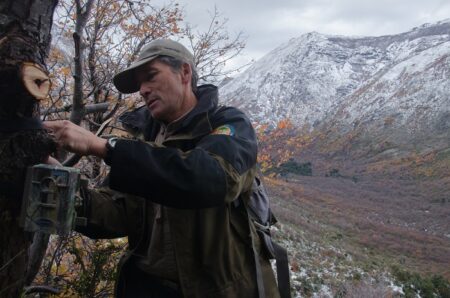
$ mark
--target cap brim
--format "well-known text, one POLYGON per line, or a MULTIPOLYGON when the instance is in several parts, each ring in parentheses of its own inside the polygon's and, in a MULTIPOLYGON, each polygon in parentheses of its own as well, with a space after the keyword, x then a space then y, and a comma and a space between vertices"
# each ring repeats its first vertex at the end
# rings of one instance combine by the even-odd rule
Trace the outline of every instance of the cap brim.
POLYGON ((154 55, 141 60, 131 64, 129 67, 115 75, 113 79, 113 82, 118 91, 125 94, 129 93, 133 93, 139 91, 140 87, 136 79, 135 74, 135 70, 141 66, 155 59, 159 55, 154 55))

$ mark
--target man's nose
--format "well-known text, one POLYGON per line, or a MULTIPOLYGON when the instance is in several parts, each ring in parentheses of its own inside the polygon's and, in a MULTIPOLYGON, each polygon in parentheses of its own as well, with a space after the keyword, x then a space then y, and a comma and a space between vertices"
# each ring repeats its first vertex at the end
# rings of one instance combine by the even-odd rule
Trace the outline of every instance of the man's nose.
POLYGON ((145 83, 141 83, 139 91, 140 95, 145 98, 146 97, 151 94, 152 90, 152 89, 149 85, 144 82, 145 83))

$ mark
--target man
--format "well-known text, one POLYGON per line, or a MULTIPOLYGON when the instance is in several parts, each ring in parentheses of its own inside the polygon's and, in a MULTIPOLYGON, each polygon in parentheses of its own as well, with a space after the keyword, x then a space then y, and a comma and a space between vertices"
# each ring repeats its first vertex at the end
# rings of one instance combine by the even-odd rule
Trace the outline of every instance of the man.
MULTIPOLYGON (((85 214, 88 218, 88 226, 77 229, 91 238, 110 238, 128 236, 129 249, 120 263, 116 292, 117 297, 258 297, 253 245, 262 252, 254 227, 249 222, 244 205, 249 199, 255 172, 257 145, 254 131, 247 117, 235 108, 218 106, 218 89, 211 85, 196 86, 197 77, 192 54, 182 44, 166 39, 152 41, 143 49, 135 63, 114 77, 114 83, 118 90, 124 93, 140 92, 146 105, 121 117, 124 126, 136 135, 138 139, 103 139, 67 121, 45 122, 46 127, 54 134, 59 145, 68 150, 83 155, 93 155, 103 158, 111 168, 109 175, 109 189, 87 191, 85 214), (243 204, 234 204, 239 199, 243 204)), ((265 292, 268 297, 278 297, 277 287, 270 264, 261 252, 260 259, 265 292)))

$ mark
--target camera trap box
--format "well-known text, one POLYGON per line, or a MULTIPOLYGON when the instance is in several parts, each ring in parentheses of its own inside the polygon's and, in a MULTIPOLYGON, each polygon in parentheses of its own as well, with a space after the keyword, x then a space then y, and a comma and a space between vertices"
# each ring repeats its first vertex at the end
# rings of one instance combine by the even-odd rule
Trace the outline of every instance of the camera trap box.
POLYGON ((80 184, 80 171, 75 168, 58 166, 43 164, 38 164, 27 169, 26 179, 21 211, 21 223, 25 231, 36 232, 40 232, 50 234, 57 234, 61 236, 67 236, 73 228, 76 217, 75 206, 79 203, 77 194, 80 184))

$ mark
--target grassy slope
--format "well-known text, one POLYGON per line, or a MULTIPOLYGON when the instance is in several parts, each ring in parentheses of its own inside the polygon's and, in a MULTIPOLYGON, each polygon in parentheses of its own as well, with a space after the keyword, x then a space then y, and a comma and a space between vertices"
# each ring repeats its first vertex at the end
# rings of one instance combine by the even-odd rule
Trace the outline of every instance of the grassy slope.
POLYGON ((280 232, 276 233, 291 249, 291 265, 295 276, 297 291, 307 295, 320 290, 320 285, 327 285, 335 295, 346 283, 372 278, 386 282, 386 272, 395 264, 405 269, 426 274, 440 274, 450 280, 450 216, 450 201, 442 200, 446 190, 436 191, 437 185, 447 182, 443 180, 423 181, 367 178, 361 178, 356 182, 349 178, 291 176, 287 178, 267 178, 265 182, 272 197, 272 207, 280 222, 280 232))

